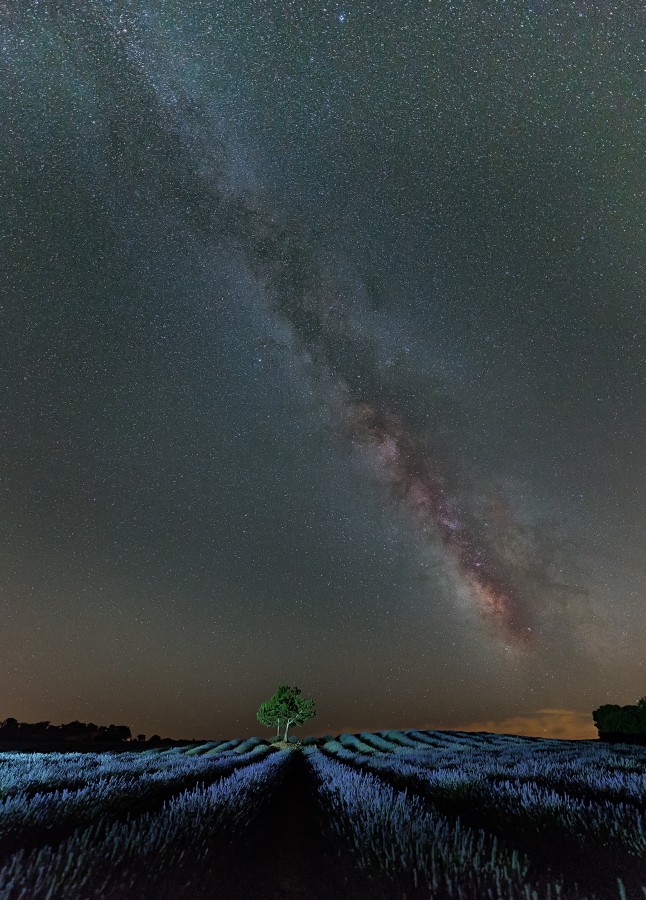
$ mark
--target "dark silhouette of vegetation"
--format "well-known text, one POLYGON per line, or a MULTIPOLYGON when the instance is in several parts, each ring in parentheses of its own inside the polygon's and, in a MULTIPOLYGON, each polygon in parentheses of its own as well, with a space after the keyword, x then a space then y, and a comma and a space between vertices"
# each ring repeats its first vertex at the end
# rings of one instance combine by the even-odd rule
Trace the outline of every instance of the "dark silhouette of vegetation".
POLYGON ((134 744, 171 744, 176 742, 169 738, 165 738, 155 735, 147 742, 145 734, 139 734, 134 740, 129 726, 111 724, 107 726, 81 722, 77 720, 62 725, 53 725, 48 721, 33 723, 18 722, 15 718, 9 717, 0 722, 0 745, 18 749, 23 747, 52 750, 71 748, 85 749, 116 749, 134 744))
POLYGON ((84 723, 77 720, 57 726, 45 721, 34 723, 26 723, 18 722, 15 718, 9 717, 0 723, 0 741, 23 742, 41 741, 67 743, 83 742, 100 743, 117 743, 131 740, 131 732, 129 726, 119 725, 99 726, 93 723, 84 723))
POLYGON ((646 736, 646 696, 640 699, 636 705, 621 706, 613 704, 604 705, 593 711, 592 715, 601 739, 615 739, 621 735, 646 736))
POLYGON ((305 699, 300 696, 301 690, 295 686, 281 685, 276 692, 269 700, 262 703, 257 714, 258 721, 267 727, 277 726, 276 740, 280 737, 281 726, 285 725, 284 741, 288 741, 288 733, 290 725, 299 726, 316 715, 314 701, 310 699, 305 699))

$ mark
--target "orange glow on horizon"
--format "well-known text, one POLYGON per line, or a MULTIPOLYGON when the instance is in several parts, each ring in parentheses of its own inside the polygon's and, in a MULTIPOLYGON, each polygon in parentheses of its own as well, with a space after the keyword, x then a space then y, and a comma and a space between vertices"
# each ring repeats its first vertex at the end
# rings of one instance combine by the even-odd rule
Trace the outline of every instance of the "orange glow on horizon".
POLYGON ((482 732, 562 739, 567 740, 589 740, 598 738, 598 732, 592 718, 591 712, 565 708, 542 708, 524 715, 511 716, 497 720, 492 719, 430 726, 419 730, 436 730, 482 732))
POLYGON ((565 740, 598 740, 598 732, 592 718, 591 712, 565 708, 542 708, 524 715, 517 715, 497 720, 493 719, 443 724, 434 723, 424 724, 387 725, 383 723, 372 725, 359 726, 355 724, 335 727, 323 733, 338 735, 342 733, 356 734, 390 730, 451 731, 482 732, 523 736, 551 738, 565 740))

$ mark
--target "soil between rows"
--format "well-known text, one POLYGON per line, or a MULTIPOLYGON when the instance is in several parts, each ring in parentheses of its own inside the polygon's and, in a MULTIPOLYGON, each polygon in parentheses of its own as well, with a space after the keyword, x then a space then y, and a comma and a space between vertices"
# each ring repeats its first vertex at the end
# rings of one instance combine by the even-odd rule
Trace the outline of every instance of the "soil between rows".
POLYGON ((298 750, 290 754, 285 780, 269 815, 264 822, 258 845, 259 853, 253 870, 235 900, 318 900, 331 900, 342 895, 342 887, 337 883, 324 850, 316 824, 314 802, 307 776, 305 759, 298 750))

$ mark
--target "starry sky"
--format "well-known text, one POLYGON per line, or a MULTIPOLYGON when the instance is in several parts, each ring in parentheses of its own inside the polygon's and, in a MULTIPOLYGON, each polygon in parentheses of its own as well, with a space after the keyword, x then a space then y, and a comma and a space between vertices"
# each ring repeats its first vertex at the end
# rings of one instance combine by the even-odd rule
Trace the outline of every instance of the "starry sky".
POLYGON ((644 536, 646 500, 646 180, 646 15, 642 3, 532 0, 383 0, 302 0, 1 0, 0 28, 0 718, 130 724, 134 730, 189 739, 264 735, 255 712, 281 683, 297 684, 318 708, 302 735, 407 727, 492 731, 566 738, 595 738, 591 710, 604 703, 633 704, 646 693, 644 536))

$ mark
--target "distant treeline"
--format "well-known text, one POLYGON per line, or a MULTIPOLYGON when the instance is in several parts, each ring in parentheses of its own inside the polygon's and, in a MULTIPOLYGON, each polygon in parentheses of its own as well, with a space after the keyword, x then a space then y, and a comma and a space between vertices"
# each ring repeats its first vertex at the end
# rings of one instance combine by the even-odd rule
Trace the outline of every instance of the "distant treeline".
POLYGON ((606 736, 622 735, 646 735, 646 697, 642 697, 635 705, 620 706, 612 704, 604 705, 593 711, 592 717, 602 739, 606 736))
MULTIPOLYGON (((48 721, 33 723, 18 722, 15 718, 10 717, 0 722, 0 741, 18 744, 31 743, 64 744, 118 744, 133 741, 130 726, 109 724, 109 726, 81 722, 76 720, 63 725, 53 725, 48 721)), ((171 740, 163 739, 158 735, 153 735, 147 743, 159 743, 171 740)), ((145 734, 139 734, 136 739, 139 743, 147 740, 145 734)))

